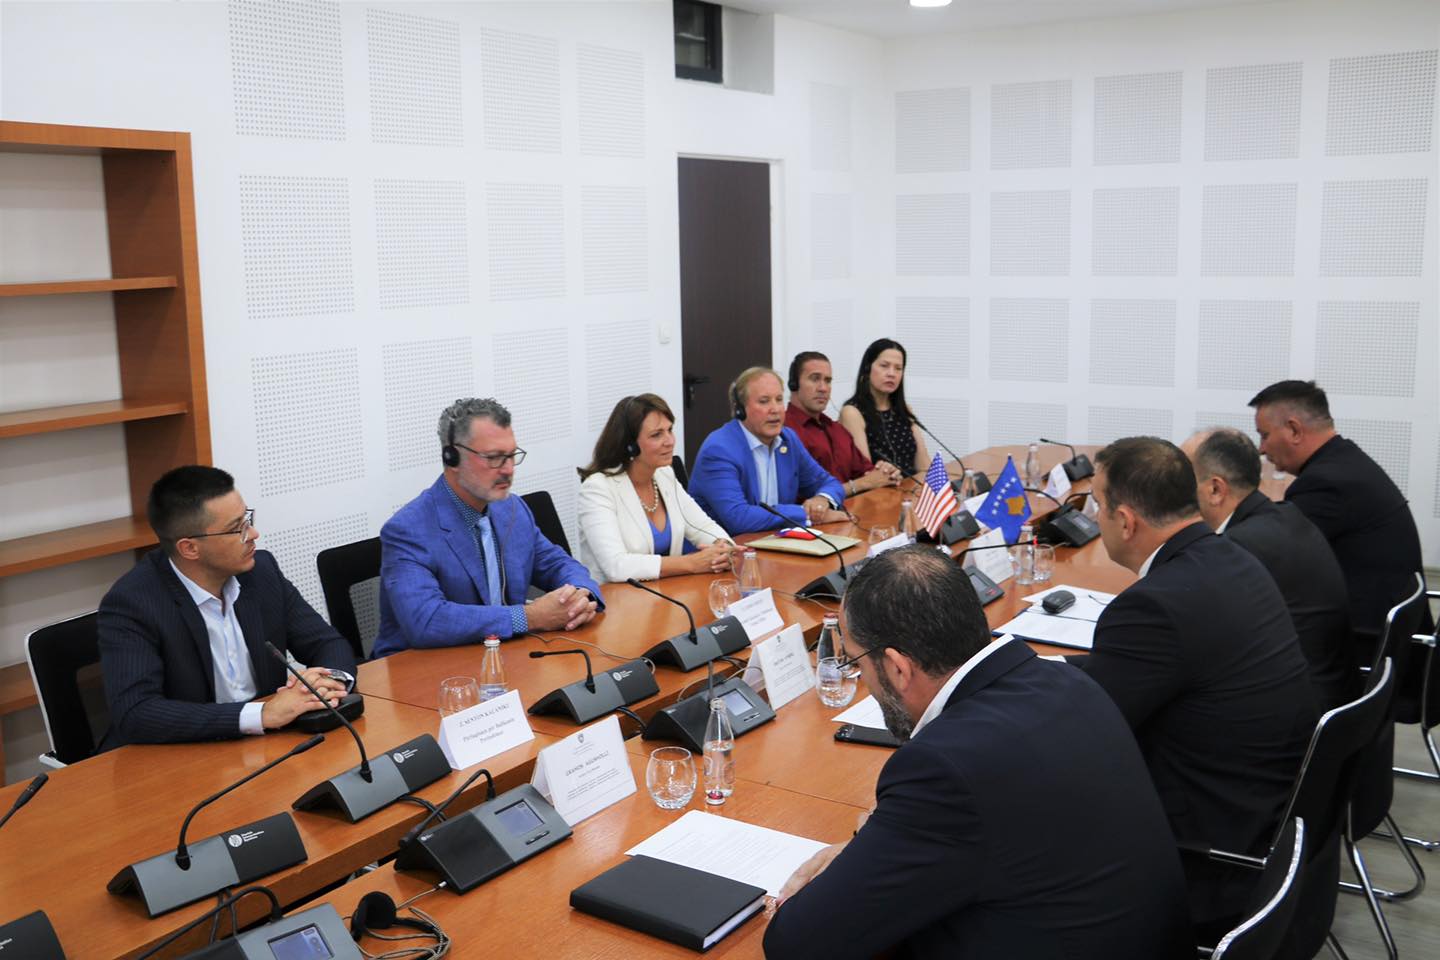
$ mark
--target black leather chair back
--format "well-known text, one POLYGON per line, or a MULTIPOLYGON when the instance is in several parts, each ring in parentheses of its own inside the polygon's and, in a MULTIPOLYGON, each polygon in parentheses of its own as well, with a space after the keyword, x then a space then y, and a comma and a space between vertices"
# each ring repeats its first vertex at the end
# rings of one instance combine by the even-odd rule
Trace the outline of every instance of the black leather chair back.
POLYGON ((1277 957, 1288 936, 1300 900, 1303 866, 1309 855, 1304 819, 1297 818, 1286 822, 1262 872, 1246 919, 1222 938, 1211 955, 1212 960, 1272 960, 1277 957))
POLYGON ((542 490, 524 494, 522 498, 530 508, 539 529, 551 542, 561 547, 567 554, 574 555, 550 493, 542 490))
POLYGON ((94 755, 109 721, 99 667, 97 614, 93 612, 36 629, 26 639, 26 654, 51 746, 50 756, 61 764, 70 764, 94 755))
POLYGON ((381 560, 381 540, 376 537, 322 550, 316 558, 319 577, 331 625, 350 642, 358 662, 368 659, 379 625, 379 580, 381 560))

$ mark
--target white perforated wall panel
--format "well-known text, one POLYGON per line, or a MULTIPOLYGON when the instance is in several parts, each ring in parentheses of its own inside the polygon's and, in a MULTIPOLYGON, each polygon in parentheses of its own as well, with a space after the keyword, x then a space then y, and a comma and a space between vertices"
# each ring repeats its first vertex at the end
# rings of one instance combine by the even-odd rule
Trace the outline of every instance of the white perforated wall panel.
POLYGON ((1432 141, 1437 65, 1437 50, 1424 50, 1331 59, 1330 64, 1326 130, 1326 153, 1333 156, 1429 151, 1432 141))
POLYGON ((810 159, 812 170, 846 172, 851 170, 851 92, 848 88, 822 83, 810 83, 810 159))
POLYGON ((1293 305, 1290 301, 1230 300, 1202 300, 1199 305, 1198 319, 1197 386, 1203 389, 1231 389, 1255 392, 1267 385, 1290 377, 1293 305))
POLYGON ((1406 421, 1336 417, 1335 424, 1337 432, 1353 441, 1381 466, 1402 492, 1408 496, 1409 490, 1412 424, 1406 421))
POLYGON ((375 181, 376 237, 380 306, 395 307, 468 303, 470 299, 466 198, 464 183, 453 181, 379 180, 375 181))
POLYGON ((843 279, 851 276, 852 223, 851 196, 847 194, 816 194, 811 197, 810 213, 811 245, 811 279, 843 279))
POLYGON ((387 344, 381 350, 386 421, 387 463, 391 471, 438 463, 440 442, 436 429, 439 413, 456 399, 475 395, 477 384, 470 337, 461 338, 387 344))
POLYGON ((562 187, 557 184, 509 184, 487 183, 487 229, 489 245, 490 295, 491 300, 527 299, 564 296, 565 291, 565 225, 562 187))
POLYGON ((1063 437, 1068 433, 1067 420, 1067 408, 1065 404, 1016 401, 989 401, 988 406, 988 445, 1022 444, 1037 441, 1041 436, 1054 438, 1063 437))
POLYGON ((990 195, 991 236, 990 241, 990 274, 997 276, 1068 276, 1070 271, 1070 193, 1066 189, 1041 191, 997 192, 990 195))
POLYGON ((907 377, 966 378, 970 370, 970 300, 964 297, 901 297, 896 299, 896 339, 906 347, 908 360, 907 377))
POLYGON ((1094 444, 1107 444, 1124 437, 1139 436, 1153 436, 1173 441, 1173 410, 1150 407, 1090 406, 1089 411, 1089 428, 1085 441, 1094 444))
POLYGON ((1048 81, 994 84, 991 88, 991 168, 997 170, 1068 167, 1071 161, 1072 104, 1070 79, 1048 81))
POLYGON ((578 48, 578 90, 580 150, 585 156, 636 158, 644 155, 646 122, 644 58, 637 52, 580 44, 578 48))
POLYGON ((1302 63, 1292 62, 1209 69, 1206 78, 1205 157, 1207 161, 1262 160, 1297 157, 1302 85, 1302 63))
POLYGON ((1428 182, 1424 178, 1389 180, 1333 181, 1324 184, 1321 220, 1320 273, 1324 276, 1389 277, 1420 277, 1424 266, 1428 182))
POLYGON ((990 374, 993 379, 1064 383, 1068 380, 1069 315, 1070 301, 1058 298, 997 298, 990 301, 990 374), (1044 344, 1043 349, 1037 349, 1037 344, 1044 344))
POLYGON ((515 471, 515 495, 544 490, 550 494, 572 550, 578 550, 577 504, 579 485, 578 474, 573 466, 562 466, 543 469, 527 469, 528 463, 515 471))
POLYGON ((1169 300, 1130 300, 1098 299, 1091 302, 1090 346, 1090 383, 1096 384, 1143 387, 1173 387, 1175 379, 1176 303, 1169 300))
POLYGON ((239 134, 314 140, 342 141, 346 135, 344 104, 340 3, 317 0, 293 0, 284 4, 261 0, 229 0, 228 11, 235 132, 239 134))
POLYGON ((1329 393, 1410 398, 1414 396, 1420 310, 1419 302, 1322 301, 1318 306, 1315 378, 1329 393))
MULTIPOLYGON (((1229 427, 1242 431, 1258 444, 1258 437, 1255 431, 1253 417, 1250 413, 1233 410, 1222 411, 1208 410, 1200 410, 1195 413, 1193 430, 1198 431, 1215 427, 1229 427)), ((1182 440, 1186 438, 1176 438, 1182 440)))
POLYGON ((251 363, 251 375, 260 494, 267 497, 362 478, 364 474, 364 442, 357 349, 344 349, 254 357, 251 363))
MULTIPOLYGON (((622 397, 653 391, 654 380, 650 355, 647 323, 643 320, 626 320, 587 325, 585 332, 585 354, 588 377, 587 414, 587 428, 597 435, 616 404, 622 397)), ((683 405, 683 397, 663 397, 675 410, 683 405)))
MULTIPOLYGON (((970 401, 966 397, 917 395, 907 397, 908 402, 929 430, 952 450, 963 457, 972 447, 969 424, 970 414, 970 401)), ((931 456, 939 452, 947 461, 951 457, 932 440, 926 436, 926 445, 931 456)))
POLYGON ((560 373, 569 369, 570 341, 568 330, 560 328, 497 332, 493 338, 493 374, 494 394, 511 410, 517 443, 523 447, 545 441, 566 439, 572 434, 573 398, 570 378, 560 373))
POLYGON ((1292 276, 1295 271, 1295 245, 1297 186, 1293 183, 1206 186, 1203 191, 1201 254, 1201 274, 1207 276, 1292 276))
POLYGON ((241 232, 245 263, 246 297, 249 317, 260 318, 349 312, 354 306, 354 282, 352 266, 348 183, 342 178, 267 176, 240 176, 239 181, 241 232))
POLYGON ((862 350, 855 346, 854 317, 854 305, 852 300, 831 300, 814 302, 811 308, 811 338, 799 349, 817 349, 825 353, 831 361, 834 384, 832 391, 832 402, 836 410, 851 393, 858 368, 858 360, 862 350))
POLYGON ((941 89, 902 91, 895 93, 896 173, 920 173, 969 171, 971 161, 971 92, 969 88, 946 88, 941 89))
POLYGON ((486 146, 491 149, 540 153, 560 153, 561 146, 559 42, 551 38, 497 29, 485 29, 480 32, 481 86, 486 146))
POLYGON ((1171 163, 1180 161, 1181 145, 1181 99, 1183 73, 1171 72, 1099 77, 1094 82, 1093 156, 1095 165, 1171 163))
POLYGON ((308 603, 323 617, 329 617, 318 575, 316 556, 323 550, 370 538, 379 532, 371 528, 366 512, 360 512, 265 533, 258 546, 273 553, 280 568, 308 603))
POLYGON ((586 186, 581 188, 581 211, 585 294, 594 294, 645 291, 648 286, 648 220, 645 188, 638 186, 586 186))
POLYGON ((463 141, 460 34, 459 23, 370 8, 366 10, 372 137, 376 143, 395 143, 434 146, 461 146, 463 141))
POLYGON ((1092 273, 1097 276, 1175 276, 1178 264, 1179 202, 1180 191, 1178 187, 1098 189, 1094 193, 1094 210, 1092 224, 1092 273))
POLYGON ((921 195, 904 195, 896 197, 896 273, 900 276, 966 276, 970 270, 970 196, 966 194, 925 194, 921 195))

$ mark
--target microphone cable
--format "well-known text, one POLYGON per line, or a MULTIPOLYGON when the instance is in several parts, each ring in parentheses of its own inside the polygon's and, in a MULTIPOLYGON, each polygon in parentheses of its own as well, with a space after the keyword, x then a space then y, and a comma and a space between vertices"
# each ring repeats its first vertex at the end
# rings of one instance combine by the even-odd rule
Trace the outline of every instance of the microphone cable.
POLYGON ((630 662, 636 660, 643 661, 654 675, 657 669, 655 663, 648 658, 643 656, 635 657, 627 656, 608 651, 595 642, 573 638, 563 634, 542 635, 533 631, 526 631, 518 635, 531 637, 537 639, 547 646, 554 641, 561 640, 566 642, 589 647, 609 658, 624 662, 630 662))

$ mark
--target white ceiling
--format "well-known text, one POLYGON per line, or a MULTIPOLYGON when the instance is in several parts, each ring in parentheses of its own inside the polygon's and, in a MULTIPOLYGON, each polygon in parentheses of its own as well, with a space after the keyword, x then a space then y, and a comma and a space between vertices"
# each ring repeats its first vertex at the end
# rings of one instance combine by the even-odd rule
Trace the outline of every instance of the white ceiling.
POLYGON ((960 32, 1032 24, 1143 15, 1191 9, 1273 2, 1269 0, 954 0, 949 7, 937 9, 913 9, 906 0, 720 0, 725 5, 760 13, 780 14, 883 38, 891 38, 937 33, 960 32))

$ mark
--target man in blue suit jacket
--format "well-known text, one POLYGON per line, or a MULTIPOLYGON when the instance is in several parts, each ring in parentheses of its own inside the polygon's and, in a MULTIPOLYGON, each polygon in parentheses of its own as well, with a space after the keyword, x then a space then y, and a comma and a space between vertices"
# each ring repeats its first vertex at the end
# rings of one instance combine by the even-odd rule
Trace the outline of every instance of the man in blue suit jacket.
POLYGON ((397 512, 382 528, 380 626, 372 653, 377 658, 406 648, 450 646, 481 641, 489 634, 505 639, 529 631, 574 629, 593 618, 601 604, 601 592, 584 567, 542 534, 524 500, 509 496, 515 468, 526 453, 516 447, 509 410, 493 400, 462 399, 442 412, 438 426, 444 471, 434 484, 397 512), (532 585, 551 591, 527 605, 525 596, 532 585))
POLYGON ((848 625, 842 644, 881 706, 887 728, 906 741, 887 761, 877 782, 875 807, 850 841, 819 852, 789 880, 764 939, 766 956, 788 960, 866 958, 888 951, 909 958, 1044 958, 1050 960, 1171 959, 1194 956, 1178 852, 1133 736, 1111 698, 1082 672, 1039 658, 1022 642, 1006 638, 992 641, 984 614, 962 568, 929 547, 913 546, 883 553, 852 579, 843 601, 848 625))
POLYGON ((283 727, 304 712, 324 707, 294 680, 265 647, 267 641, 307 665, 306 678, 334 703, 352 683, 356 660, 349 644, 310 607, 267 552, 256 549, 254 519, 228 473, 210 466, 182 466, 163 475, 150 490, 146 514, 163 547, 149 552, 112 587, 100 604, 97 621, 100 662, 112 724, 100 746, 102 750, 125 744, 227 739, 283 727))
POLYGON ((732 534, 774 529, 785 523, 758 504, 769 504, 794 526, 848 520, 843 510, 844 490, 840 483, 817 463, 793 431, 784 426, 785 400, 780 375, 770 368, 753 367, 743 371, 729 389, 735 419, 714 431, 705 439, 691 471, 689 492, 709 516, 732 534))

